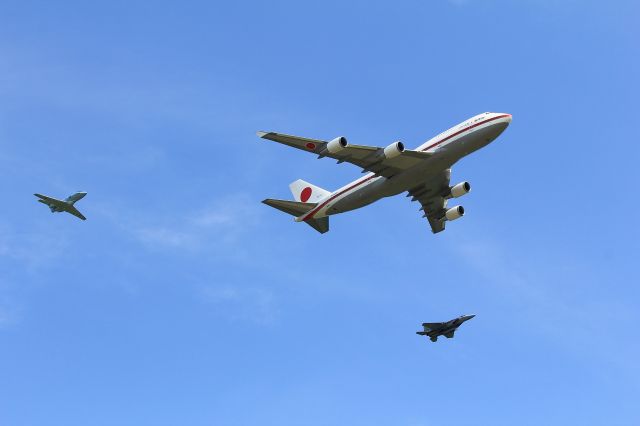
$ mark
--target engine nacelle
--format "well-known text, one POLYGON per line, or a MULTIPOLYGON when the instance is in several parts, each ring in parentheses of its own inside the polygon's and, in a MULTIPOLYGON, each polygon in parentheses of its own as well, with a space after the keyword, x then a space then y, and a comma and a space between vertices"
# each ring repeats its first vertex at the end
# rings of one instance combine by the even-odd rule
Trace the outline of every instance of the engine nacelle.
POLYGON ((384 156, 386 159, 390 159, 394 158, 398 156, 403 152, 405 148, 402 142, 398 141, 391 144, 385 148, 384 149, 384 156))
POLYGON ((469 183, 469 182, 464 181, 464 182, 459 183, 449 189, 449 197, 447 198, 457 198, 462 196, 465 195, 470 192, 471 187, 469 183))
POLYGON ((341 136, 334 139, 329 142, 326 146, 327 151, 332 154, 335 154, 341 151, 348 146, 348 143, 346 138, 341 136))
POLYGON ((452 221, 458 219, 463 216, 465 211, 463 207, 458 205, 447 210, 445 214, 445 219, 449 221, 452 221))

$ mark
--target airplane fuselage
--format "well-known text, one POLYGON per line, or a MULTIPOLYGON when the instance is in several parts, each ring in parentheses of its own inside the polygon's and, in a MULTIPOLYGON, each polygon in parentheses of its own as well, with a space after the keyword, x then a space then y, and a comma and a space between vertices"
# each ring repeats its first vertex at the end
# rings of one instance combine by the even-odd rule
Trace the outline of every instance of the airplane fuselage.
POLYGON ((430 158, 409 169, 389 178, 370 173, 330 194, 319 202, 312 210, 296 219, 296 221, 304 221, 342 213, 363 207, 385 197, 396 195, 411 189, 434 178, 449 168, 463 157, 489 144, 503 132, 512 120, 511 114, 499 113, 485 113, 473 117, 449 129, 421 145, 415 150, 433 154, 430 158))

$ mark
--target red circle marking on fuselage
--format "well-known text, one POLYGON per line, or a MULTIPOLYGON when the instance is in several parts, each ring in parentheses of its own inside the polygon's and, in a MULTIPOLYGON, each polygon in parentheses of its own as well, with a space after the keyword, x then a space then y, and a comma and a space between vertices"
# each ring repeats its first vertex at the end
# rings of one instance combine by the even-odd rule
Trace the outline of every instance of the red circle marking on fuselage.
POLYGON ((316 147, 317 146, 313 143, 310 142, 306 144, 306 148, 308 148, 310 150, 314 150, 316 147))
POLYGON ((312 194, 312 189, 309 187, 305 187, 302 191, 300 195, 300 198, 302 202, 307 202, 312 194))

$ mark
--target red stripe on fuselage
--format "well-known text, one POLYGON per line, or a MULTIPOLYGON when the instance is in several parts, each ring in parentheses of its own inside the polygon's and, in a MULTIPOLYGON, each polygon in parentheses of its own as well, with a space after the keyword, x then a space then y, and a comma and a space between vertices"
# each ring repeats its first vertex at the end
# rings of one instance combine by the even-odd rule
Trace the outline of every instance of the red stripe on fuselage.
POLYGON ((343 190, 337 193, 333 194, 325 201, 312 210, 307 216, 306 216, 301 220, 305 221, 311 218, 320 210, 330 202, 337 197, 342 194, 368 181, 377 176, 373 173, 372 175, 362 180, 357 182, 343 190))
MULTIPOLYGON (((325 201, 320 204, 306 215, 302 220, 303 221, 310 219, 319 211, 323 208, 330 202, 339 196, 377 176, 373 174, 362 181, 357 182, 343 190, 337 193, 333 194, 325 201)), ((434 147, 466 131, 495 120, 510 116, 508 114, 497 116, 492 118, 475 124, 452 134, 441 140, 421 150, 421 151, 425 151, 434 147)))
POLYGON ((510 116, 508 113, 504 115, 500 115, 484 121, 482 121, 466 128, 454 133, 439 141, 421 150, 421 151, 425 151, 430 149, 464 132, 486 123, 502 118, 510 116))

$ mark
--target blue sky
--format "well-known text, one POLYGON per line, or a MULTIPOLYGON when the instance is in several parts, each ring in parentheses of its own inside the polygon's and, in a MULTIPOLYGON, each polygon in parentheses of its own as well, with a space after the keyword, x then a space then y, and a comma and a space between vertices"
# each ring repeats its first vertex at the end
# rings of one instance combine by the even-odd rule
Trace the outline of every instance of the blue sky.
POLYGON ((638 425, 640 381, 639 305, 638 148, 637 135, 640 58, 637 2, 519 0, 260 2, 23 1, 0 2, 0 177, 4 206, 0 222, 0 425, 410 425, 638 425), (434 237, 414 205, 403 197, 388 198, 359 211, 332 218, 332 230, 324 236, 261 203, 263 197, 289 198, 288 184, 299 177, 331 190, 362 175, 353 166, 324 161, 255 137, 256 130, 272 130, 318 138, 348 137, 353 143, 383 146, 399 138, 411 148, 466 118, 485 111, 512 112, 513 124, 495 143, 460 162, 453 170, 453 181, 470 180, 474 191, 461 200, 468 214, 434 237), (452 339, 432 344, 414 334, 423 321, 445 320, 463 313, 478 314, 452 339), (89 220, 51 214, 33 198, 34 191, 63 197, 78 189, 90 193, 77 205, 89 220))

